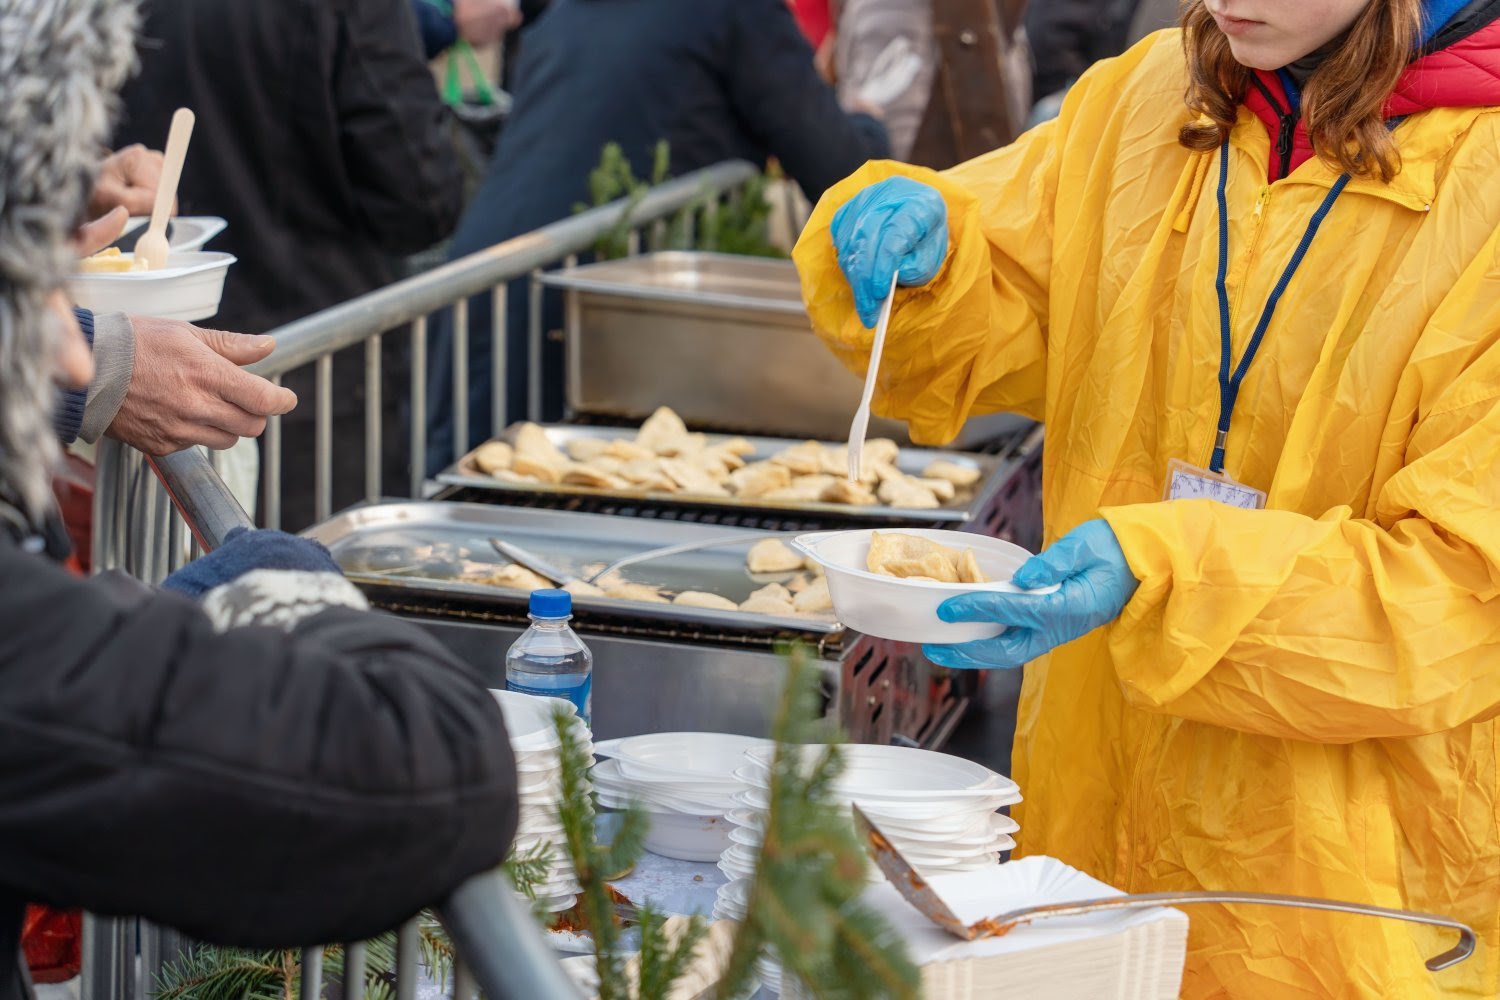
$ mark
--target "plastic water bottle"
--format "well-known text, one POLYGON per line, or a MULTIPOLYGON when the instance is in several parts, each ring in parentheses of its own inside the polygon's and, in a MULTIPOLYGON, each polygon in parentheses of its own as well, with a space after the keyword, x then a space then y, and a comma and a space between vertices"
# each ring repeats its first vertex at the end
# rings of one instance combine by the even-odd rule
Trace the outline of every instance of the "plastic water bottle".
POLYGON ((592 654, 569 625, 571 617, 571 594, 565 590, 545 589, 531 592, 529 604, 530 627, 509 649, 506 656, 506 688, 511 692, 564 699, 571 702, 586 723, 591 721, 592 654))

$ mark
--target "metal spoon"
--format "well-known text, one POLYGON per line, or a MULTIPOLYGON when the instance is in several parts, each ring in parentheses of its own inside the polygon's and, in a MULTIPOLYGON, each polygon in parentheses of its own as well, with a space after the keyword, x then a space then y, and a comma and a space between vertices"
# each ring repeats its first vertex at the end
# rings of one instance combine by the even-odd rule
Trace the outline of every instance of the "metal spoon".
POLYGON ((164 159, 148 229, 137 241, 134 253, 145 261, 149 270, 158 270, 166 266, 170 247, 166 235, 166 231, 195 119, 194 113, 188 108, 179 108, 173 115, 164 154, 164 159))
POLYGON ((1454 947, 1425 961, 1429 971, 1440 971, 1465 960, 1475 951, 1476 939, 1473 930, 1461 922, 1435 914, 1317 898, 1263 893, 1198 891, 1139 894, 1034 906, 1006 912, 968 925, 963 922, 856 804, 852 808, 855 826, 881 870, 907 901, 944 930, 964 940, 1004 936, 1016 927, 1049 917, 1077 916, 1089 912, 1212 903, 1253 904, 1314 909, 1363 915, 1450 928, 1458 932, 1460 940, 1454 947))

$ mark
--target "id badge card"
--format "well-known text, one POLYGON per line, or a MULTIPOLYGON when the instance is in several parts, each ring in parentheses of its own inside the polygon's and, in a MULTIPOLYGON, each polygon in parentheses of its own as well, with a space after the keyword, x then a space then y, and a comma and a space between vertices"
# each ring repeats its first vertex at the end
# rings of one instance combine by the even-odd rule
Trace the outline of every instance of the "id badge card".
POLYGON ((1242 509, 1253 510, 1264 509, 1267 494, 1252 487, 1239 483, 1226 475, 1198 467, 1174 458, 1169 463, 1164 500, 1191 499, 1208 499, 1242 509))

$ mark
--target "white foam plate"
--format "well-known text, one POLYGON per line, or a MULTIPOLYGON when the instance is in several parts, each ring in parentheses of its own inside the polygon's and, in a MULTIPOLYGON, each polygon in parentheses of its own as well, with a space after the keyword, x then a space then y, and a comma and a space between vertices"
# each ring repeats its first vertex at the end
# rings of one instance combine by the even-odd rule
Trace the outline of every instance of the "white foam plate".
MULTIPOLYGON (((900 528, 899 533, 918 536, 957 549, 971 549, 984 574, 994 582, 979 584, 954 584, 892 577, 870 572, 866 567, 871 538, 871 529, 811 533, 794 538, 792 546, 824 567, 836 615, 847 627, 873 636, 905 642, 947 644, 995 638, 1005 630, 1002 625, 987 623, 946 623, 937 617, 937 607, 952 596, 979 591, 1023 593, 1007 581, 1033 553, 1010 542, 972 533, 938 529, 900 528)), ((1036 593, 1053 593, 1054 587, 1036 593)))

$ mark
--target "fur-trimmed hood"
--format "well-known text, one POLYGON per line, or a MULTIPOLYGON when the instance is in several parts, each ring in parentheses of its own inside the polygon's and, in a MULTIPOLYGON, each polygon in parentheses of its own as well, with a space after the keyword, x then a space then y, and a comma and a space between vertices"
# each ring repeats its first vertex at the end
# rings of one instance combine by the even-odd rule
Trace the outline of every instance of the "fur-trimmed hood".
POLYGON ((50 419, 55 401, 53 374, 59 328, 46 307, 46 296, 62 287, 73 263, 68 239, 79 222, 107 139, 114 95, 131 67, 137 14, 134 0, 0 0, 0 488, 34 519, 47 507, 49 478, 58 450, 50 419))

